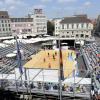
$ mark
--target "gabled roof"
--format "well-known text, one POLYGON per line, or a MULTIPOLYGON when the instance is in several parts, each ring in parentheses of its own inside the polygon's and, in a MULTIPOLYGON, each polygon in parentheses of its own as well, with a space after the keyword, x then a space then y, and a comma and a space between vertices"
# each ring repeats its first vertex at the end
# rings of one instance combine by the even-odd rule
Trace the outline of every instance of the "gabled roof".
POLYGON ((91 20, 85 17, 66 17, 59 23, 63 24, 68 23, 91 23, 91 20))

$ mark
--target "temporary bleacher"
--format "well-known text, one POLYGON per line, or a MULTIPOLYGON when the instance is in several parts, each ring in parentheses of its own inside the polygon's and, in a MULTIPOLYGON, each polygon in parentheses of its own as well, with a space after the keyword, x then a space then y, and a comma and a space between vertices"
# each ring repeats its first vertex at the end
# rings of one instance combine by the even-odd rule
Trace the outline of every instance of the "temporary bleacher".
MULTIPOLYGON (((24 59, 26 63, 27 58, 28 60, 32 54, 35 54, 38 49, 39 48, 34 45, 35 44, 30 44, 26 45, 28 44, 24 44, 20 42, 19 41, 19 46, 20 50, 23 50, 24 54, 24 58, 26 59, 24 59)), ((8 59, 7 61, 2 63, 2 65, 0 65, 0 73, 7 73, 14 69, 16 66, 17 68, 17 61, 15 58, 14 60, 8 59)), ((12 52, 16 51, 16 42, 15 44, 11 44, 6 47, 1 47, 0 50, 0 57, 5 58, 6 58, 6 55, 10 53, 14 53, 12 52)))

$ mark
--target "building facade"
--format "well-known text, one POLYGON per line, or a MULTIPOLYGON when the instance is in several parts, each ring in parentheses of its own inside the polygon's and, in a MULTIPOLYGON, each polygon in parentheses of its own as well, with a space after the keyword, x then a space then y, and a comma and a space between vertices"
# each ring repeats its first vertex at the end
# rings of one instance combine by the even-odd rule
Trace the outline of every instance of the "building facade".
POLYGON ((33 33, 34 33, 34 27, 33 22, 33 18, 11 18, 11 23, 12 35, 15 35, 12 33, 17 33, 17 35, 27 35, 28 34, 29 35, 33 33))
POLYGON ((34 13, 27 16, 28 17, 16 18, 10 18, 7 11, 0 11, 0 34, 1 38, 3 36, 8 36, 15 35, 16 32, 18 36, 19 35, 23 36, 28 35, 34 35, 47 34, 47 19, 45 15, 46 14, 44 14, 42 9, 34 9, 34 13))
POLYGON ((11 36, 12 35, 11 30, 11 20, 10 19, 7 11, 0 11, 0 37, 5 36, 11 36))
POLYGON ((87 16, 74 16, 72 17, 68 17, 61 19, 63 20, 59 19, 61 20, 57 19, 55 21, 55 34, 56 36, 60 35, 60 37, 67 38, 83 39, 87 39, 91 37, 91 32, 93 29, 93 24, 92 24, 90 19, 87 18, 87 16))
POLYGON ((41 34, 47 34, 47 19, 45 15, 46 14, 44 14, 42 9, 34 9, 34 14, 31 14, 30 17, 33 18, 34 22, 34 34, 38 35, 41 34))

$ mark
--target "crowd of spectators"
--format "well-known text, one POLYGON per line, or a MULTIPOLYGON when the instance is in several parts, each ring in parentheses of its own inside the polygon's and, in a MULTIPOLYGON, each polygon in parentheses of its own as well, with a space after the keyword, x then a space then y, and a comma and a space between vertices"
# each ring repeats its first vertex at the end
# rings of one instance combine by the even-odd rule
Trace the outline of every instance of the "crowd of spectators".
MULTIPOLYGON (((15 53, 13 52, 17 50, 16 46, 16 42, 15 44, 11 44, 6 47, 0 47, 0 73, 8 73, 16 67, 17 67, 17 51, 16 53, 16 57, 11 58, 7 58, 6 55, 11 53, 15 53)), ((19 46, 20 50, 24 51, 23 52, 23 57, 24 55, 23 59, 24 58, 22 65, 23 64, 27 61, 31 59, 31 55, 36 53, 37 51, 38 53, 39 48, 40 47, 38 47, 34 44, 30 44, 26 45, 28 44, 24 44, 20 42, 19 41, 19 46)))
POLYGON ((96 44, 98 43, 92 43, 85 45, 82 49, 81 51, 83 55, 84 60, 87 66, 88 71, 92 72, 89 74, 93 77, 91 77, 92 82, 91 86, 92 84, 91 89, 91 94, 92 96, 98 98, 96 97, 100 97, 100 47, 96 44))
MULTIPOLYGON (((22 82, 20 81, 16 81, 16 83, 13 83, 9 82, 8 87, 9 89, 11 85, 11 89, 13 85, 13 88, 17 88, 16 87, 19 89, 30 89, 32 92, 32 90, 35 91, 33 90, 42 91, 55 92, 59 91, 59 84, 58 83, 44 82, 33 82, 35 81, 31 82, 33 81, 29 82, 25 82, 27 81, 22 82)), ((88 85, 78 84, 77 85, 71 84, 62 84, 62 92, 67 93, 74 93, 78 94, 76 93, 83 94, 90 94, 90 85, 86 86, 88 85)))

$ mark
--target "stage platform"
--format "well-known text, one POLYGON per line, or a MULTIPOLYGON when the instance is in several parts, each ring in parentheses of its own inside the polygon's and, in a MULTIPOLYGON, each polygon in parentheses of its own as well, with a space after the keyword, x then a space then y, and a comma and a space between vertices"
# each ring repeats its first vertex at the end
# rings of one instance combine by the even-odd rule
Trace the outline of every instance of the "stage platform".
MULTIPOLYGON (((32 59, 25 64, 24 67, 27 68, 31 69, 30 68, 32 69, 33 68, 38 68, 43 69, 41 68, 46 69, 52 69, 50 70, 55 69, 59 69, 59 50, 42 50, 36 54, 31 56, 32 59)), ((76 55, 75 51, 71 50, 62 50, 63 62, 64 76, 66 77, 70 75, 73 71, 75 68, 76 70, 75 66, 76 60, 75 62, 76 55)))

